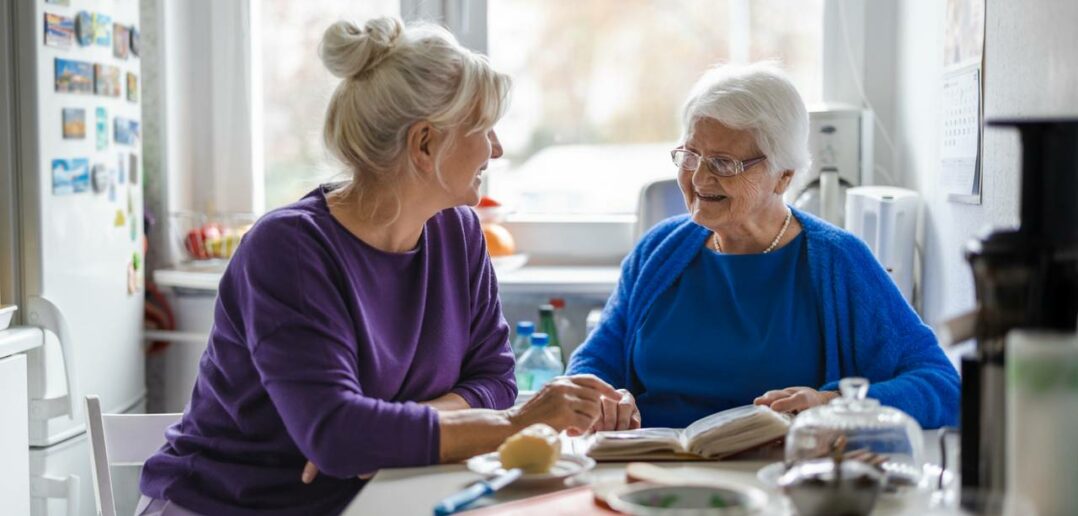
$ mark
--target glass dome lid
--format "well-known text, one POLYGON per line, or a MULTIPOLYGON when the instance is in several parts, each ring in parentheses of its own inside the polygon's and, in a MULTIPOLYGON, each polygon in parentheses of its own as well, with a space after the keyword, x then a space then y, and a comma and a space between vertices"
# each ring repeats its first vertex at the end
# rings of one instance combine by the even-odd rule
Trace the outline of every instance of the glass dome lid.
POLYGON ((876 467, 886 475, 891 485, 916 484, 920 481, 923 464, 923 436, 921 427, 911 416, 897 409, 880 405, 878 400, 867 398, 869 381, 863 378, 846 378, 840 381, 841 396, 824 405, 807 410, 796 417, 787 435, 785 446, 785 459, 788 468, 804 461, 829 457, 845 460, 858 460, 876 467))

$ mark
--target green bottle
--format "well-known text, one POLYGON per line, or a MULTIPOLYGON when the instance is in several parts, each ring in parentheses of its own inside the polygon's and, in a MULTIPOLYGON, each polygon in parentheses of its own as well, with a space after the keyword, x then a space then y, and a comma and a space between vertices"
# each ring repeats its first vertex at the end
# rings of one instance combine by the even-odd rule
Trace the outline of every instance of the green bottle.
POLYGON ((544 304, 539 306, 539 323, 536 332, 546 333, 549 337, 549 342, 547 346, 551 351, 559 360, 563 365, 565 363, 554 314, 554 306, 550 304, 544 304))

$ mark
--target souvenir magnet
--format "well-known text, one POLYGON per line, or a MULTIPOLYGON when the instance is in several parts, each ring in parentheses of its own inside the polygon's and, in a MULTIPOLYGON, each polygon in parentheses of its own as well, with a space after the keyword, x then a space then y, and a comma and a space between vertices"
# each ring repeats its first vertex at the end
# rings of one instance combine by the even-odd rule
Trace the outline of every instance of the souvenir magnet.
POLYGON ((126 73, 127 95, 127 100, 133 102, 139 102, 139 91, 138 78, 136 74, 129 72, 126 73))
POLYGON ((87 62, 55 58, 55 91, 63 93, 93 93, 94 78, 93 65, 87 62))
POLYGON ((44 15, 45 31, 45 45, 63 48, 67 48, 71 47, 74 41, 75 29, 75 23, 73 18, 46 12, 44 15))
POLYGON ((130 30, 130 48, 132 56, 140 56, 140 32, 136 26, 132 26, 130 30))
POLYGON ((112 40, 111 36, 112 20, 110 16, 100 13, 93 13, 93 35, 94 41, 97 45, 107 47, 111 46, 112 40))
POLYGON ((79 108, 62 108, 62 135, 64 139, 84 139, 86 135, 86 125, 85 123, 86 113, 85 109, 79 108))
POLYGON ((113 39, 112 44, 114 57, 125 60, 128 58, 130 36, 129 36, 127 27, 118 23, 113 23, 113 39))
POLYGON ((107 110, 103 107, 98 107, 96 110, 96 122, 95 126, 97 142, 97 150, 103 150, 107 148, 109 141, 107 123, 107 110))
POLYGON ((109 176, 109 172, 105 164, 101 163, 97 163, 93 165, 92 174, 92 185, 94 193, 104 193, 111 183, 109 176))
POLYGON ((79 11, 76 16, 75 22, 76 40, 80 46, 87 46, 93 44, 94 34, 93 19, 91 14, 86 11, 79 11))

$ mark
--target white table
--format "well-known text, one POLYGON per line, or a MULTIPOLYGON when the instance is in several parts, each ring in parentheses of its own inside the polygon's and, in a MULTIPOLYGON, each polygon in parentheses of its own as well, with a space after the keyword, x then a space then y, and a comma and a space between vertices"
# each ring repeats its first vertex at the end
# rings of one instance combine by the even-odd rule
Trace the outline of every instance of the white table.
MULTIPOLYGON (((409 515, 430 515, 436 502, 482 478, 461 464, 424 467, 389 469, 378 472, 342 514, 349 516, 380 514, 409 515)), ((746 483, 768 490, 756 477, 756 472, 768 463, 767 461, 728 461, 724 462, 681 462, 655 463, 660 466, 690 474, 693 478, 746 483)), ((480 500, 473 507, 483 507, 556 491, 559 487, 533 488, 516 488, 510 486, 492 496, 480 500)), ((614 480, 623 479, 626 463, 601 463, 590 473, 582 476, 575 482, 563 487, 614 480)), ((963 514, 954 509, 939 509, 929 513, 926 497, 921 505, 901 505, 894 503, 880 503, 874 514, 888 515, 893 514, 963 514)), ((926 431, 925 436, 926 461, 938 463, 938 431, 926 431)), ((779 509, 778 514, 789 514, 786 509, 779 509)), ((785 507, 780 501, 775 507, 785 507)))

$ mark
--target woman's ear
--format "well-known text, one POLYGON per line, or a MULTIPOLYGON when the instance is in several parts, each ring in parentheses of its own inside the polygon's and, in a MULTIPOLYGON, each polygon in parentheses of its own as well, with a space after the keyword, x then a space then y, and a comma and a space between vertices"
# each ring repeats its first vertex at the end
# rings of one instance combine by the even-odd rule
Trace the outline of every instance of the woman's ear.
POLYGON ((780 173, 780 177, 775 186, 774 193, 781 195, 784 194, 791 184, 794 173, 792 170, 785 170, 780 173))
POLYGON ((418 170, 424 173, 432 172, 434 169, 434 145, 433 141, 436 135, 433 126, 428 122, 422 121, 414 124, 409 128, 407 136, 407 149, 408 157, 418 170))

